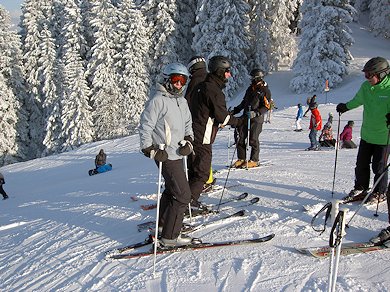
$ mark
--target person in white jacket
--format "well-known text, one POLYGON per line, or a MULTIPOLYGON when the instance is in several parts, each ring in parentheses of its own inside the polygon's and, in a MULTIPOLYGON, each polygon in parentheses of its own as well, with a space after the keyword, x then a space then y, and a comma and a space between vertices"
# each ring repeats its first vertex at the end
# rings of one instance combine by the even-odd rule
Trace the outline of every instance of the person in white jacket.
POLYGON ((155 160, 157 164, 162 161, 162 172, 165 182, 165 188, 161 198, 159 214, 160 214, 159 225, 162 229, 160 243, 165 246, 174 246, 187 245, 192 243, 192 238, 180 234, 182 226, 184 214, 191 199, 191 192, 183 166, 183 156, 187 156, 193 152, 193 135, 191 114, 186 100, 183 95, 184 89, 188 79, 189 75, 187 68, 183 65, 178 63, 172 63, 164 67, 159 81, 157 82, 155 94, 149 99, 141 116, 139 129, 141 150, 146 156, 155 160), (159 144, 165 144, 164 150, 159 149, 159 144))

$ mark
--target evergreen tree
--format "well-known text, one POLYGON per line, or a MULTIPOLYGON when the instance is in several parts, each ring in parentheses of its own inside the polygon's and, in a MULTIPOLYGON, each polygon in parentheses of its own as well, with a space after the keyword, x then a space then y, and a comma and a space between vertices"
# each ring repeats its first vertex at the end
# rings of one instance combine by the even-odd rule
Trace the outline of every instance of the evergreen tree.
POLYGON ((348 49, 352 44, 353 40, 350 29, 346 24, 352 20, 352 14, 354 10, 348 3, 348 0, 332 0, 312 1, 304 1, 302 5, 302 20, 299 25, 302 33, 300 42, 298 55, 294 62, 293 69, 295 77, 291 80, 290 85, 291 89, 298 93, 305 92, 323 91, 327 79, 331 88, 339 84, 347 73, 347 66, 352 57, 348 49))
POLYGON ((192 47, 195 52, 198 52, 205 57, 209 58, 215 55, 222 55, 228 57, 232 63, 232 73, 233 77, 228 83, 226 93, 228 98, 232 97, 239 88, 243 86, 248 77, 248 72, 246 67, 247 63, 247 57, 246 53, 249 48, 249 19, 247 16, 250 8, 246 1, 227 0, 205 1, 199 1, 196 25, 193 30, 195 35, 192 47))
POLYGON ((266 74, 270 71, 270 66, 271 44, 271 38, 269 29, 271 25, 270 21, 267 20, 266 16, 266 12, 268 8, 268 2, 260 0, 248 1, 251 6, 249 15, 250 21, 249 28, 250 26, 250 40, 251 44, 250 49, 248 52, 248 67, 253 69, 257 68, 266 74))
POLYGON ((15 84, 14 67, 13 69, 14 61, 13 56, 16 43, 14 34, 10 30, 11 22, 9 13, 0 4, 0 166, 18 161, 20 157, 20 151, 17 137, 18 109, 20 105, 12 89, 12 85, 15 84))
POLYGON ((121 4, 118 10, 118 15, 119 19, 118 26, 121 37, 119 42, 121 46, 116 58, 116 67, 119 71, 118 74, 120 77, 119 81, 121 92, 120 110, 121 126, 124 134, 132 133, 139 123, 139 119, 149 92, 150 82, 147 63, 148 54, 148 50, 150 46, 150 40, 148 39, 146 21, 140 9, 135 6, 131 0, 124 0, 121 4))
POLYGON ((377 36, 381 36, 386 38, 390 38, 390 0, 372 0, 369 5, 370 12, 369 15, 369 25, 373 33, 377 36))
POLYGON ((63 13, 64 22, 63 33, 64 45, 62 49, 62 62, 63 66, 62 75, 63 84, 60 109, 62 109, 61 116, 57 117, 61 120, 58 125, 62 125, 60 137, 62 150, 69 150, 88 142, 91 142, 93 138, 93 132, 92 109, 88 104, 91 93, 86 80, 86 71, 82 57, 83 51, 86 46, 85 41, 83 37, 82 20, 80 9, 73 0, 69 0, 65 2, 63 13))
POLYGON ((195 24, 196 8, 196 1, 190 0, 181 0, 177 2, 178 8, 178 12, 176 16, 175 22, 177 23, 176 38, 175 52, 177 52, 179 62, 183 63, 185 66, 189 60, 194 54, 191 47, 193 37, 192 28, 195 24))
POLYGON ((90 23, 94 33, 94 45, 91 51, 91 58, 88 64, 88 72, 92 88, 91 100, 93 108, 93 114, 95 130, 95 137, 100 140, 114 138, 122 135, 120 121, 120 117, 118 116, 120 95, 119 78, 116 73, 115 63, 116 45, 115 41, 118 37, 116 33, 117 15, 117 11, 114 6, 110 3, 110 0, 91 0, 92 9, 90 23))
POLYGON ((178 44, 176 31, 178 28, 176 21, 178 12, 177 7, 176 0, 146 0, 141 7, 143 12, 146 17, 148 28, 149 38, 151 41, 149 55, 149 70, 153 84, 165 65, 174 62, 178 62, 179 57, 176 51, 176 45, 178 44))

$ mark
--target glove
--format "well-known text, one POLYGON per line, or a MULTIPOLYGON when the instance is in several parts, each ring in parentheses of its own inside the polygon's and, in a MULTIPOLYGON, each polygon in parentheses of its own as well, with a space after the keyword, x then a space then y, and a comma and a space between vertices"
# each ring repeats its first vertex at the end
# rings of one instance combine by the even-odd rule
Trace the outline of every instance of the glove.
POLYGON ((389 127, 390 125, 390 113, 388 113, 386 114, 386 118, 387 120, 386 119, 387 127, 389 127))
POLYGON ((258 115, 260 114, 254 111, 250 111, 248 112, 247 113, 247 117, 250 119, 260 116, 258 115))
POLYGON ((179 151, 178 149, 179 154, 183 156, 187 156, 191 154, 193 151, 193 146, 191 142, 192 141, 191 137, 187 136, 177 144, 181 145, 180 146, 179 151))
POLYGON ((228 112, 230 115, 235 115, 236 114, 235 109, 236 108, 231 109, 233 108, 229 107, 228 112))
POLYGON ((153 159, 160 162, 165 162, 168 158, 168 153, 164 150, 158 149, 153 145, 141 150, 146 157, 153 159))
POLYGON ((339 103, 336 107, 336 111, 341 114, 344 113, 349 110, 346 105, 345 103, 339 103))

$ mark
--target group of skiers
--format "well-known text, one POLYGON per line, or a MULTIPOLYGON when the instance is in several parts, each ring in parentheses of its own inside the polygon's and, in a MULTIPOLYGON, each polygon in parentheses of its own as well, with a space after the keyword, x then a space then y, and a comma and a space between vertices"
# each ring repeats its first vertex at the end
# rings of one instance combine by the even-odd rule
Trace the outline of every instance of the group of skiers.
POLYGON ((248 131, 250 136, 249 143, 252 147, 251 159, 246 163, 247 167, 253 167, 258 165, 259 157, 259 144, 258 137, 261 131, 264 120, 264 114, 268 111, 271 94, 260 70, 256 69, 251 72, 252 81, 241 103, 231 111, 227 110, 225 98, 223 91, 231 75, 231 62, 226 56, 218 55, 209 59, 206 67, 206 60, 200 56, 195 56, 189 61, 188 68, 179 63, 168 64, 163 69, 156 86, 156 93, 149 99, 141 116, 139 132, 140 136, 140 146, 144 155, 155 160, 157 165, 162 165, 161 171, 165 181, 165 188, 161 197, 158 222, 161 230, 161 244, 165 246, 186 245, 192 243, 192 238, 180 234, 184 214, 189 203, 192 207, 200 207, 199 198, 205 184, 210 178, 212 154, 212 146, 218 130, 228 125, 239 130, 238 153, 238 160, 234 163, 234 167, 244 167, 246 159, 245 141, 248 131), (183 159, 187 161, 188 169, 183 168, 183 159), (185 86, 190 78, 190 81, 184 98, 185 86), (244 111, 242 117, 235 117, 240 111, 244 111))

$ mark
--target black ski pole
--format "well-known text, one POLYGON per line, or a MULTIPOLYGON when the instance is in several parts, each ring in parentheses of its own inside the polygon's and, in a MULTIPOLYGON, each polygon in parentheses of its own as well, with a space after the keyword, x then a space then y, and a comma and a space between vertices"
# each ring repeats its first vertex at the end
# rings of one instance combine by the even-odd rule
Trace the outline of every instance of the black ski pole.
MULTIPOLYGON (((385 155, 384 159, 386 162, 387 164, 388 157, 388 153, 390 133, 390 128, 389 130, 387 140, 385 155)), ((378 214, 378 212, 380 197, 378 197, 376 209, 376 213, 375 211, 374 215, 376 217, 380 216, 378 214)))
POLYGON ((338 125, 337 136, 335 147, 335 159, 334 166, 333 181, 332 190, 331 195, 332 193, 332 198, 334 197, 334 193, 335 181, 336 175, 337 159, 338 155, 339 141, 340 123, 341 117, 341 113, 339 113, 338 125))
POLYGON ((217 212, 219 212, 219 210, 222 200, 226 187, 228 179, 233 162, 235 154, 237 149, 237 144, 239 143, 236 143, 233 153, 230 165, 229 166, 228 171, 223 188, 222 192, 218 205, 217 212))

